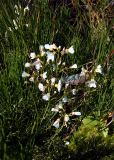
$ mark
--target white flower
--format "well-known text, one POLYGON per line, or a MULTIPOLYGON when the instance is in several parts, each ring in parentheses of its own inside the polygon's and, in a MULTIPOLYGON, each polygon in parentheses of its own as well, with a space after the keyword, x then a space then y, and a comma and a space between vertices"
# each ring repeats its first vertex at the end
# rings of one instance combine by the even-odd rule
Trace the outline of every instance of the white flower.
POLYGON ((57 105, 59 109, 63 109, 63 103, 60 101, 58 105, 57 105))
POLYGON ((72 94, 75 95, 76 95, 76 89, 72 89, 72 94))
POLYGON ((95 70, 96 73, 98 73, 102 74, 102 69, 101 65, 98 65, 95 70))
POLYGON ((49 45, 50 44, 46 44, 44 45, 45 49, 52 51, 52 50, 57 49, 57 46, 55 44, 49 45))
POLYGON ((52 108, 51 111, 54 112, 59 112, 59 109, 57 108, 52 108))
POLYGON ((77 64, 75 64, 69 67, 72 69, 76 69, 77 68, 77 64))
POLYGON ((69 83, 66 83, 65 85, 65 89, 67 89, 69 85, 69 83))
POLYGON ((68 114, 65 114, 64 118, 64 122, 68 122, 69 121, 69 117, 68 114))
POLYGON ((50 46, 49 50, 51 51, 58 48, 57 47, 55 44, 53 44, 51 45, 50 46))
POLYGON ((45 44, 44 47, 46 49, 50 49, 50 45, 49 44, 45 44))
POLYGON ((68 50, 69 53, 74 54, 74 49, 72 45, 68 50))
POLYGON ((41 45, 39 47, 40 52, 44 51, 44 47, 45 46, 41 45))
POLYGON ((45 79, 47 78, 47 72, 45 72, 42 74, 42 78, 45 79))
POLYGON ((81 116, 81 112, 71 112, 71 115, 81 116))
POLYGON ((31 64, 27 62, 26 64, 25 62, 25 67, 28 68, 32 65, 31 64))
POLYGON ((39 64, 36 64, 35 67, 37 70, 37 71, 40 70, 41 66, 40 62, 39 64))
POLYGON ((59 93, 61 91, 62 83, 60 79, 57 85, 54 86, 57 87, 59 93))
POLYGON ((42 83, 39 83, 38 86, 39 90, 43 92, 45 91, 45 88, 42 83))
POLYGON ((55 83, 56 78, 54 77, 52 78, 51 79, 51 85, 54 85, 55 83))
POLYGON ((34 77, 32 77, 30 78, 29 79, 30 82, 34 82, 34 77))
POLYGON ((66 103, 67 101, 68 103, 68 99, 67 96, 64 96, 62 100, 62 102, 66 103))
POLYGON ((91 88, 94 87, 92 88, 96 88, 96 81, 94 79, 90 79, 92 80, 86 82, 87 86, 91 88))
POLYGON ((82 72, 81 70, 80 76, 86 76, 87 70, 82 67, 82 72))
POLYGON ((24 71, 23 70, 22 75, 23 78, 28 77, 31 75, 26 72, 24 71))
POLYGON ((47 61, 48 63, 50 59, 53 63, 54 59, 54 54, 48 51, 46 52, 47 56, 47 61))
POLYGON ((55 128, 59 128, 60 118, 58 118, 53 124, 53 125, 55 128))
POLYGON ((33 59, 37 58, 36 57, 36 56, 35 52, 31 52, 30 54, 30 58, 33 59))
POLYGON ((42 98, 43 100, 48 101, 49 101, 50 97, 50 93, 48 93, 42 96, 42 98))
POLYGON ((44 50, 44 46, 42 45, 41 46, 40 44, 39 49, 42 57, 43 56, 46 54, 44 50))
POLYGON ((41 67, 42 67, 41 62, 39 58, 37 58, 37 60, 33 63, 33 67, 35 64, 35 68, 39 71, 41 67))
POLYGON ((70 143, 71 142, 67 141, 66 140, 65 145, 69 145, 70 143))
POLYGON ((24 25, 27 27, 29 27, 29 24, 27 23, 24 25))

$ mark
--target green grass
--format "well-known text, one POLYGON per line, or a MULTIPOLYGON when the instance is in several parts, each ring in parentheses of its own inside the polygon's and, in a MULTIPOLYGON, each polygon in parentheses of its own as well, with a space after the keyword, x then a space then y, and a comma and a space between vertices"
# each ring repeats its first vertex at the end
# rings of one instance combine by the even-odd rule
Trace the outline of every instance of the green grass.
MULTIPOLYGON (((89 7, 87 10, 81 6, 77 0, 76 6, 77 12, 75 25, 71 25, 69 21, 70 13, 68 6, 58 6, 56 10, 50 9, 47 0, 35 0, 31 6, 29 11, 23 17, 23 8, 20 12, 18 19, 18 29, 16 30, 12 20, 17 18, 14 9, 14 5, 20 3, 17 1, 10 1, 0 1, 0 54, 1 58, 0 67, 0 139, 0 159, 6 160, 25 159, 46 160, 61 159, 59 160, 75 159, 78 155, 79 159, 84 159, 85 155, 90 157, 88 159, 94 160, 98 158, 91 156, 95 153, 93 149, 95 145, 97 148, 97 152, 102 149, 103 144, 104 146, 103 140, 106 144, 103 150, 103 154, 98 156, 100 160, 113 160, 114 157, 113 152, 114 141, 113 139, 114 135, 113 122, 109 126, 109 132, 106 139, 99 135, 99 129, 98 131, 94 141, 88 139, 88 135, 84 134, 84 129, 82 129, 82 133, 78 132, 70 135, 70 141, 74 135, 74 141, 78 146, 76 151, 75 145, 73 150, 64 145, 63 134, 66 132, 61 128, 57 130, 52 127, 53 116, 51 109, 54 103, 46 103, 42 102, 40 93, 38 91, 38 87, 34 85, 25 84, 21 76, 24 69, 25 62, 28 61, 28 56, 31 51, 39 52, 39 45, 49 43, 56 43, 65 47, 69 47, 73 44, 75 51, 75 53, 72 58, 66 59, 69 63, 76 63, 80 66, 90 61, 96 60, 96 64, 102 64, 104 71, 104 76, 98 76, 98 83, 103 85, 94 91, 84 89, 86 96, 86 100, 78 98, 77 101, 76 108, 80 110, 82 114, 81 120, 89 115, 100 121, 108 116, 108 112, 113 112, 114 110, 114 54, 112 55, 106 67, 105 62, 112 50, 114 50, 114 37, 113 39, 114 29, 112 29, 113 19, 108 23, 109 19, 107 15, 111 15, 112 11, 110 6, 107 10, 105 9, 110 2, 103 0, 93 7, 89 7), (98 19, 94 22, 94 13, 98 14, 98 19), (84 146, 79 146, 84 143, 88 147, 87 151, 84 146), (29 24, 28 29, 24 24, 29 24), (77 142, 77 137, 79 137, 79 142, 77 142), (102 137, 101 141, 98 137, 102 137), (106 153, 110 150, 110 154, 106 153), (10 27, 12 31, 8 29, 10 27), (85 135, 83 140, 83 134, 85 135), (79 157, 80 153, 82 157, 79 157)), ((83 2, 87 5, 86 1, 83 2)), ((91 132, 91 134, 95 131, 91 132)))

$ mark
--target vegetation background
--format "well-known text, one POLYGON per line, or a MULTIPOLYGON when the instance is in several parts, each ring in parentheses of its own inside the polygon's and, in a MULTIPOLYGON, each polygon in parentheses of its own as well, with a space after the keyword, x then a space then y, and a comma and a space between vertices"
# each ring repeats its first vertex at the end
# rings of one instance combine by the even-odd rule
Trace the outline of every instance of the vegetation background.
POLYGON ((64 145, 64 141, 61 137, 61 132, 56 131, 51 122, 52 116, 50 109, 46 112, 46 105, 40 101, 37 86, 25 84, 21 76, 24 68, 24 64, 26 61, 29 53, 33 51, 37 53, 39 49, 39 45, 49 43, 55 43, 64 47, 74 46, 75 52, 73 59, 68 60, 79 65, 82 65, 92 60, 96 60, 98 64, 102 64, 104 74, 102 78, 103 87, 95 92, 95 95, 91 94, 87 99, 85 104, 82 105, 80 109, 84 117, 92 116, 94 117, 93 121, 97 119, 99 122, 103 121, 104 123, 108 121, 108 115, 110 111, 112 114, 112 119, 113 121, 114 101, 114 24, 114 2, 109 0, 96 1, 84 0, 79 0, 72 2, 72 6, 67 2, 55 4, 46 0, 23 1, 15 0, 1 0, 0 3, 0 77, 0 153, 0 160, 13 160, 17 159, 38 160, 71 160, 75 159, 84 160, 114 160, 114 121, 108 127, 108 132, 105 137, 100 131, 96 129, 95 125, 81 125, 80 129, 71 135, 70 143, 69 147, 64 145), (21 6, 19 14, 15 11, 14 5, 21 6), (24 9, 28 4, 29 10, 24 15, 24 9), (17 21, 15 26, 15 24, 13 20, 17 21))

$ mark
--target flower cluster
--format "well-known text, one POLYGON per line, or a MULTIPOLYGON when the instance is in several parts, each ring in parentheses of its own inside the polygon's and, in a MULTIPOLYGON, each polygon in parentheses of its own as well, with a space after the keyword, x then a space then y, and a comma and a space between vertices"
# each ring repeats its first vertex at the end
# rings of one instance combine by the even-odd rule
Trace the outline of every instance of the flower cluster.
POLYGON ((96 88, 97 87, 97 83, 95 79, 96 74, 98 73, 102 74, 102 70, 101 65, 94 67, 93 66, 91 70, 85 69, 83 65, 80 72, 81 73, 77 73, 78 68, 77 63, 73 64, 69 61, 67 63, 67 59, 74 54, 74 49, 72 45, 70 48, 63 48, 60 46, 58 47, 54 44, 47 44, 43 45, 40 45, 38 54, 35 53, 37 52, 31 52, 29 55, 29 61, 25 63, 25 69, 22 74, 22 77, 29 81, 31 83, 35 83, 37 86, 42 98, 42 100, 46 101, 50 101, 51 99, 55 99, 55 104, 53 108, 50 110, 56 115, 56 119, 54 120, 53 125, 54 127, 59 128, 60 124, 61 124, 66 127, 71 123, 72 119, 72 118, 76 118, 81 116, 81 112, 77 111, 76 112, 76 108, 71 107, 67 107, 68 103, 72 101, 73 97, 75 97, 77 93, 77 86, 81 85, 92 88, 96 88), (70 108, 69 112, 68 110, 67 112, 68 108, 70 108))

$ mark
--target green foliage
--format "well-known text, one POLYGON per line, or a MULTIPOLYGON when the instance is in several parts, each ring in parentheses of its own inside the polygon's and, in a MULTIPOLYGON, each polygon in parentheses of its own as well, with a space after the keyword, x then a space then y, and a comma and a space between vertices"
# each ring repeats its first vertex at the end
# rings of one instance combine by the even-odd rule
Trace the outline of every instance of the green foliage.
POLYGON ((114 154, 113 156, 114 150, 114 135, 110 136, 109 134, 108 136, 108 128, 102 128, 104 124, 103 123, 103 122, 96 120, 92 117, 87 117, 83 119, 83 125, 74 133, 73 134, 71 138, 71 142, 69 145, 69 150, 73 151, 74 156, 72 157, 79 157, 76 159, 92 159, 90 160, 100 159, 100 160, 106 157, 110 159, 110 157, 114 158, 114 154))

